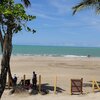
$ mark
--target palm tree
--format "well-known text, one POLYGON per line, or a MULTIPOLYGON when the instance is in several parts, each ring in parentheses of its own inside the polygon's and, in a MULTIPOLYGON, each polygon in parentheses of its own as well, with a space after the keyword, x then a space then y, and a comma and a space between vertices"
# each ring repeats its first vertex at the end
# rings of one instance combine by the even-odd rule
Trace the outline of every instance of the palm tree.
POLYGON ((31 5, 30 1, 28 0, 21 0, 27 8, 29 5, 31 5))
MULTIPOLYGON (((12 78, 10 68, 10 61, 12 50, 12 42, 13 34, 16 33, 17 33, 23 29, 23 27, 29 31, 31 32, 35 32, 36 31, 32 30, 28 27, 26 22, 31 21, 35 18, 37 17, 31 15, 27 15, 24 7, 21 3, 15 4, 14 0, 0 0, 0 35, 1 49, 2 53, 1 66, 0 81, 0 99, 4 91, 6 83, 7 75, 7 71, 9 74, 10 78, 12 78)), ((21 0, 23 1, 25 6, 28 7, 30 4, 29 0, 21 0)))
POLYGON ((73 14, 77 13, 76 12, 85 8, 94 8, 96 12, 96 13, 100 13, 100 0, 82 0, 80 3, 72 8, 73 10, 73 14))

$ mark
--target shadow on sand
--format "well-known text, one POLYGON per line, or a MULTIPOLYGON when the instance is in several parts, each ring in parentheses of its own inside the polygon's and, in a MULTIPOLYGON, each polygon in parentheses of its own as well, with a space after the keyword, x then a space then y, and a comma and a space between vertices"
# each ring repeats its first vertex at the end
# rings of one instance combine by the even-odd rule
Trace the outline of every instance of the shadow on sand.
MULTIPOLYGON (((47 83, 43 83, 45 84, 41 84, 41 91, 48 91, 48 92, 52 91, 53 93, 54 89, 54 86, 51 86, 47 83)), ((65 90, 59 87, 56 87, 57 94, 58 93, 62 93, 64 90, 65 92, 65 90)))

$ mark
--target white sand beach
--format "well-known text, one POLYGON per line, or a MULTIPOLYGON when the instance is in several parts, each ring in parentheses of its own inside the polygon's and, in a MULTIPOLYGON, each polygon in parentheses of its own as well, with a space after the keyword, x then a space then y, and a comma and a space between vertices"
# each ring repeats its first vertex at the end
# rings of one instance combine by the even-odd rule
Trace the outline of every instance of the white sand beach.
POLYGON ((73 100, 73 96, 74 98, 74 100, 99 100, 100 96, 100 92, 94 93, 92 92, 91 81, 94 80, 100 81, 100 58, 95 58, 89 57, 91 58, 83 57, 84 58, 80 57, 55 57, 37 56, 12 56, 11 61, 11 65, 12 75, 16 74, 18 77, 18 82, 19 82, 25 73, 27 79, 32 79, 32 73, 34 70, 37 74, 37 76, 41 75, 42 77, 42 84, 48 88, 50 88, 49 91, 50 93, 46 95, 43 95, 43 96, 39 94, 35 95, 31 95, 24 93, 9 95, 9 91, 11 90, 5 90, 5 91, 2 97, 2 100, 64 100, 68 99, 69 100, 73 100), (79 78, 83 78, 84 87, 83 88, 83 95, 70 95, 70 79, 81 79, 79 78), (58 90, 57 94, 54 94, 53 90, 54 80, 57 75, 57 84, 58 90))

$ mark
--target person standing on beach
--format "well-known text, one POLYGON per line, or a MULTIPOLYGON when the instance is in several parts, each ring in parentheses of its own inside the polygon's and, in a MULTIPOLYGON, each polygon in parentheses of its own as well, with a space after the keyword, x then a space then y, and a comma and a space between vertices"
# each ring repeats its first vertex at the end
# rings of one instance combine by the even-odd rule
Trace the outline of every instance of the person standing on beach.
POLYGON ((32 80, 33 88, 36 89, 37 87, 37 76, 33 70, 33 75, 32 80))
POLYGON ((17 82, 17 77, 15 73, 14 75, 13 81, 14 85, 14 88, 16 86, 17 82))

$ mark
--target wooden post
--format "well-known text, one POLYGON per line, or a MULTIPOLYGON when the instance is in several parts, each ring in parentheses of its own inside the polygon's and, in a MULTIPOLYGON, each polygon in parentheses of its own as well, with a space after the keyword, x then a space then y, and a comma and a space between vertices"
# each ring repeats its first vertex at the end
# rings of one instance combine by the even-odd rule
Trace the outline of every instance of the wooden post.
POLYGON ((24 80, 23 78, 24 82, 24 87, 25 85, 26 75, 23 76, 24 80))
POLYGON ((57 88, 57 75, 54 80, 54 94, 58 93, 56 92, 57 88))
POLYGON ((39 93, 41 93, 41 75, 39 75, 39 93))
POLYGON ((81 78, 81 86, 82 84, 81 90, 81 94, 83 94, 83 88, 82 90, 83 84, 83 78, 81 78))
POLYGON ((72 83, 70 78, 70 95, 72 95, 72 83))
POLYGON ((94 93, 94 79, 92 82, 92 90, 94 93))

